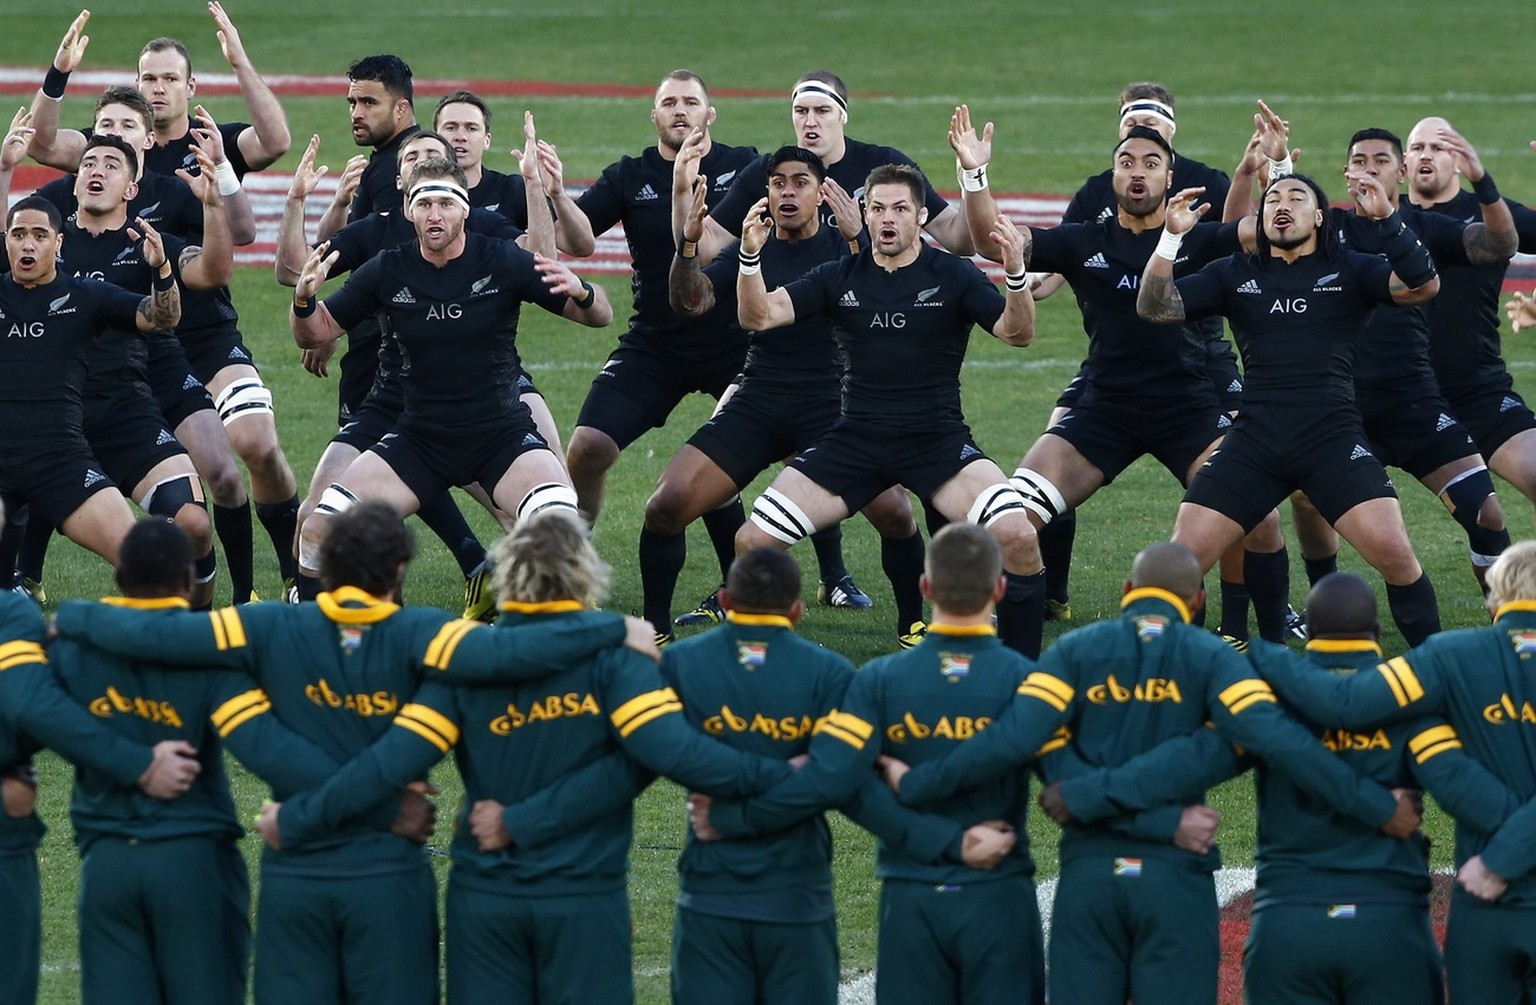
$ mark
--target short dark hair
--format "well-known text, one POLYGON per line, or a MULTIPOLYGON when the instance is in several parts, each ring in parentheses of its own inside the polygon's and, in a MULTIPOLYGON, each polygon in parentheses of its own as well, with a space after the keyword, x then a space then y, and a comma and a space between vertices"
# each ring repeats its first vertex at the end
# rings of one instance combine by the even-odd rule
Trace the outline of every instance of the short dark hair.
POLYGON ((795 83, 793 90, 805 83, 812 82, 819 82, 827 86, 846 102, 848 98, 848 90, 840 77, 828 70, 818 69, 809 72, 801 76, 795 83))
POLYGON ((183 59, 188 77, 192 76, 192 65, 189 50, 180 40, 163 36, 150 40, 141 51, 141 57, 153 52, 174 51, 183 59))
POLYGON ((119 136, 108 134, 93 134, 87 142, 81 156, 93 149, 106 147, 116 150, 125 157, 129 172, 132 176, 137 176, 139 167, 138 153, 128 142, 119 136))
POLYGON ((400 141, 398 149, 403 152, 404 148, 423 138, 433 140, 439 143, 451 157, 453 153, 452 144, 439 132, 429 129, 420 129, 406 136, 400 141))
POLYGON ((320 577, 327 591, 351 585, 375 596, 387 596, 396 588, 402 565, 410 562, 416 555, 416 543, 413 535, 399 516, 388 506, 378 501, 365 501, 331 519, 319 555, 320 577))
POLYGON ((16 216, 22 211, 33 210, 42 212, 46 215, 50 228, 56 232, 62 232, 63 220, 62 216, 54 203, 43 197, 35 194, 24 197, 11 206, 6 217, 6 225, 7 229, 12 225, 16 216))
POLYGON ((1379 140, 1389 143, 1398 157, 1401 158, 1403 154, 1403 145, 1401 139, 1394 133, 1384 128, 1378 127, 1367 127, 1354 133, 1349 142, 1348 149, 1352 149, 1357 143, 1369 140, 1379 140))
POLYGON ((441 98, 436 105, 432 118, 433 130, 437 128, 438 120, 445 106, 456 103, 462 103, 474 106, 481 112, 486 130, 489 131, 492 119, 492 112, 484 100, 469 90, 461 89, 449 93, 441 98))
POLYGON ((726 585, 733 609, 748 613, 787 614, 794 606, 799 597, 801 586, 801 572, 795 560, 786 552, 771 548, 755 548, 737 557, 730 567, 726 585))
POLYGON ((413 74, 409 66, 402 58, 392 54, 374 54, 354 61, 348 68, 346 75, 350 81, 376 81, 381 83, 386 91, 398 99, 402 98, 414 108, 413 74))
POLYGON ((936 607, 955 615, 975 615, 986 609, 1003 569, 1001 550, 991 533, 977 524, 949 524, 933 537, 925 557, 925 570, 930 595, 936 607))
POLYGON ((1312 638, 1375 638, 1379 630, 1379 619, 1377 602, 1370 585, 1358 577, 1348 573, 1335 572, 1320 578, 1308 595, 1306 607, 1308 635, 1312 638))
POLYGON ((1117 157, 1122 146, 1130 140, 1135 139, 1147 140, 1159 146, 1166 153, 1169 164, 1173 162, 1174 154, 1170 144, 1160 133, 1153 129, 1143 126, 1131 126, 1115 146, 1112 155, 1117 157))
POLYGON ((898 184, 907 186, 910 190, 915 204, 919 207, 925 206, 925 194, 926 184, 924 176, 918 168, 905 164, 886 164, 875 167, 866 178, 865 185, 866 198, 869 191, 876 185, 898 184))
POLYGON ((766 174, 771 175, 777 167, 784 163, 800 163, 806 165, 819 182, 825 181, 826 170, 821 158, 810 150, 794 145, 785 145, 774 151, 769 157, 766 174))
POLYGON ((194 559, 191 540, 184 530, 172 521, 163 517, 149 516, 137 521, 125 536, 120 546, 116 578, 119 589, 126 594, 145 596, 174 596, 182 589, 194 559))
POLYGON ((95 111, 98 115, 103 107, 112 104, 121 104, 137 112, 144 121, 146 132, 153 132, 154 113, 152 105, 147 97, 140 91, 131 87, 114 85, 104 89, 95 106, 95 111))
POLYGON ((455 160, 433 156, 422 159, 415 164, 406 180, 405 188, 406 194, 421 180, 438 179, 450 179, 460 186, 467 188, 467 179, 461 166, 455 160))
POLYGON ((673 80, 696 83, 703 92, 706 105, 710 102, 709 89, 706 83, 700 75, 693 71, 685 68, 679 68, 671 71, 665 75, 657 85, 657 90, 666 83, 673 80))
POLYGON ((1126 104, 1138 100, 1154 100, 1167 105, 1171 110, 1175 104, 1174 97, 1168 89, 1160 83, 1147 81, 1128 83, 1120 94, 1118 107, 1122 107, 1126 104))

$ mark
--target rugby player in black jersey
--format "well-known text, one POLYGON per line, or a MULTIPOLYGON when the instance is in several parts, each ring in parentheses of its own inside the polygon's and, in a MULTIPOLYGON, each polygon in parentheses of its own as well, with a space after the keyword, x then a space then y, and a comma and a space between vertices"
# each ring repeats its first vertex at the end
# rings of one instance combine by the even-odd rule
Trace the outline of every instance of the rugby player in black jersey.
MULTIPOLYGON (((1171 148, 1157 131, 1133 124, 1112 151, 1112 185, 1117 202, 1115 215, 1099 221, 1030 229, 1026 261, 1045 273, 1063 275, 1073 288, 1089 338, 1089 355, 1081 370, 1072 405, 1027 451, 1011 479, 1026 501, 1037 529, 1047 527, 1059 513, 1075 508, 1144 454, 1152 454, 1185 486, 1232 422, 1213 389, 1205 361, 1204 332, 1192 326, 1172 328, 1143 321, 1136 316, 1136 286, 1160 236, 1170 182, 1178 167, 1171 148)), ((1277 515, 1269 515, 1250 534, 1234 559, 1240 568, 1246 553, 1257 574, 1252 577, 1261 636, 1278 643, 1284 637, 1288 604, 1283 543, 1277 515)), ((962 197, 974 231, 998 213, 983 170, 991 156, 991 129, 977 137, 963 105, 952 122, 951 141, 964 170, 973 177, 962 197)), ((1176 271, 1190 275, 1209 262, 1253 245, 1255 224, 1248 218, 1227 224, 1200 224, 1191 232, 1176 271)), ((1247 639, 1246 602, 1240 623, 1222 626, 1226 635, 1247 639)), ((1270 155, 1278 160, 1285 152, 1285 135, 1269 132, 1270 155)), ((999 251, 980 240, 982 253, 997 256, 999 251)))
MULTIPOLYGON (((1383 464, 1403 468, 1439 497, 1466 534, 1473 573, 1480 583, 1488 568, 1510 540, 1488 467, 1469 434, 1441 393, 1431 366, 1426 306, 1379 310, 1372 316, 1354 366, 1355 398, 1371 448, 1383 464)), ((1481 204, 1481 222, 1468 222, 1401 204, 1399 191, 1406 169, 1400 140, 1387 130, 1371 128, 1358 131, 1350 140, 1347 170, 1375 178, 1384 188, 1389 205, 1427 249, 1438 268, 1451 265, 1489 265, 1506 262, 1518 242, 1510 211, 1478 164, 1488 202, 1481 204)), ((1354 209, 1329 209, 1328 224, 1348 250, 1381 253, 1381 234, 1358 203, 1354 209)), ((1460 135, 1440 134, 1441 140, 1469 165, 1476 160, 1476 152, 1460 135)))
MULTIPOLYGON (((492 143, 490 107, 479 96, 468 90, 457 90, 440 99, 434 112, 432 129, 448 140, 469 184, 471 207, 501 213, 523 230, 529 230, 524 176, 520 173, 508 174, 484 167, 483 160, 492 143)), ((589 257, 593 252, 595 244, 589 220, 576 207, 563 185, 563 166, 553 145, 540 139, 537 143, 539 172, 544 184, 544 192, 551 202, 555 223, 555 241, 560 251, 577 258, 589 257)), ((527 155, 525 150, 512 150, 513 157, 519 160, 527 155)), ((531 112, 525 112, 525 126, 531 127, 531 112)))
POLYGON ((63 222, 53 204, 31 195, 12 206, 6 217, 6 249, 11 272, 0 279, 0 418, 9 433, 0 447, 0 494, 9 508, 27 501, 35 516, 57 526, 73 541, 113 562, 134 519, 124 499, 90 452, 83 435, 81 394, 88 344, 113 328, 145 332, 174 327, 180 318, 180 294, 157 232, 139 220, 144 260, 156 273, 151 294, 143 297, 94 279, 61 275, 57 265, 63 222))
POLYGON ((839 522, 895 484, 909 487, 948 518, 982 524, 996 536, 1004 552, 1007 592, 997 606, 999 635, 1005 643, 1033 658, 1040 652, 1045 580, 1023 497, 973 442, 960 408, 959 373, 971 327, 978 324, 1009 345, 1028 346, 1034 334, 1034 306, 1024 274, 1025 239, 1005 217, 998 218, 990 237, 1001 245, 1009 288, 1005 298, 972 263, 926 245, 919 236, 927 211, 922 202, 925 185, 920 172, 906 165, 883 165, 865 180, 865 218, 872 246, 859 255, 820 266, 786 286, 768 291, 761 274, 760 254, 772 224, 765 215, 744 223, 737 286, 739 321, 749 331, 762 332, 826 314, 847 360, 841 417, 823 438, 797 455, 752 506, 752 517, 737 536, 738 549, 787 547, 821 527, 839 522))
MULTIPOLYGON (((301 534, 301 559, 317 559, 327 520, 362 499, 379 499, 405 515, 415 511, 421 502, 454 485, 479 482, 500 509, 519 518, 552 506, 576 508, 576 497, 560 459, 548 447, 516 393, 520 365, 515 342, 519 309, 525 301, 593 328, 606 325, 613 315, 603 290, 581 280, 558 262, 530 254, 512 242, 467 233, 468 197, 462 170, 453 161, 431 157, 418 163, 409 178, 405 212, 416 228, 416 242, 384 251, 355 270, 342 289, 318 305, 313 297, 339 256, 322 243, 309 258, 295 288, 291 327, 300 348, 313 348, 337 338, 364 317, 382 310, 403 354, 404 409, 394 429, 363 454, 325 492, 301 534)), ((302 561, 308 573, 316 572, 314 561, 302 561)))
POLYGON ((1270 183, 1261 199, 1256 254, 1236 254, 1175 282, 1174 265, 1182 239, 1200 217, 1190 206, 1198 193, 1182 191, 1169 202, 1161 243, 1141 276, 1137 311, 1144 319, 1175 324, 1219 312, 1230 320, 1246 364, 1243 408, 1219 450, 1198 470, 1178 511, 1172 539, 1189 547, 1205 570, 1294 489, 1302 488, 1318 510, 1385 579, 1393 618, 1411 646, 1440 629, 1435 593, 1409 542, 1398 499, 1382 465, 1370 449, 1354 401, 1353 360, 1373 313, 1382 307, 1423 302, 1435 294, 1439 284, 1433 260, 1393 208, 1379 180, 1365 172, 1349 172, 1350 189, 1378 232, 1382 256, 1344 250, 1328 220, 1328 202, 1319 185, 1302 175, 1288 175, 1270 183))
MULTIPOLYGON (((1536 417, 1517 391, 1502 355, 1498 307, 1507 261, 1500 260, 1483 266, 1440 265, 1441 291, 1426 307, 1430 336, 1430 358, 1438 384, 1457 419, 1465 425, 1489 467, 1536 504, 1536 417)), ((1487 173, 1473 150, 1442 117, 1420 119, 1408 136, 1405 150, 1409 201, 1422 210, 1469 222, 1481 215, 1479 188, 1487 188, 1487 173), (1462 189, 1462 178, 1473 184, 1471 190, 1462 189)), ((1536 211, 1505 198, 1519 238, 1519 252, 1536 253, 1536 211)))
MULTIPOLYGON (((822 215, 829 224, 838 213, 857 215, 868 174, 877 167, 894 163, 917 167, 916 161, 892 147, 869 144, 845 136, 850 97, 842 79, 827 70, 816 70, 802 76, 791 90, 791 114, 797 145, 819 155, 827 172, 822 215)), ((740 170, 726 198, 714 206, 701 241, 701 252, 708 258, 741 232, 742 222, 756 203, 767 195, 767 156, 740 170)), ((945 249, 957 255, 969 255, 975 249, 964 214, 937 193, 924 177, 923 205, 927 215, 922 229, 945 249)))
MULTIPOLYGON (((371 328, 376 362, 374 383, 365 398, 346 411, 348 417, 319 458, 300 512, 300 527, 319 503, 323 492, 361 452, 374 445, 395 426, 404 403, 399 374, 403 363, 397 341, 382 331, 377 316, 349 332, 350 353, 362 351, 358 336, 371 328)), ((448 492, 423 500, 418 514, 452 552, 465 580, 465 618, 482 618, 496 607, 484 564, 486 552, 448 492)), ((275 270, 279 284, 294 286, 311 251, 304 237, 304 202, 327 169, 313 167, 320 138, 312 138, 298 165, 280 224, 275 270)), ((341 229, 327 242, 337 259, 330 271, 332 275, 351 271, 383 250, 416 242, 415 227, 402 211, 374 213, 341 229)), ((534 219, 537 231, 527 236, 502 213, 472 208, 465 223, 468 232, 520 241, 526 249, 553 257, 555 245, 547 204, 541 201, 524 207, 521 216, 534 219)), ((420 130, 401 142, 398 161, 402 205, 406 178, 417 163, 429 157, 451 159, 455 156, 446 136, 420 130)), ((558 436, 552 414, 525 374, 519 376, 519 397, 528 405, 542 436, 553 444, 558 436)), ((304 352, 304 367, 318 376, 326 377, 334 342, 304 352)), ((298 582, 300 600, 318 591, 318 580, 301 573, 298 582)), ((537 144, 530 117, 526 148, 537 144)), ((477 498, 489 506, 489 498, 477 490, 477 498)), ((524 161, 532 171, 535 161, 524 161)))
MULTIPOLYGON (((678 247, 673 226, 673 163, 689 134, 703 129, 702 173, 712 180, 708 198, 711 207, 725 195, 733 179, 756 155, 755 148, 729 146, 715 141, 709 131, 717 116, 704 81, 691 71, 678 68, 662 79, 655 94, 651 116, 659 141, 636 156, 626 156, 605 168, 600 177, 576 202, 598 235, 621 222, 634 264, 631 279, 634 308, 627 330, 591 385, 567 449, 567 461, 583 514, 595 521, 602 507, 607 475, 623 450, 649 429, 661 426, 684 396, 699 391, 719 399, 739 372, 747 350, 744 332, 722 339, 719 326, 681 319, 671 310, 667 288, 668 271, 678 247)), ((734 557, 733 536, 745 517, 739 501, 703 516, 723 576, 734 557)))
MULTIPOLYGON (((647 503, 639 553, 645 615, 666 637, 673 591, 686 554, 686 525, 736 496, 768 466, 817 441, 839 414, 839 372, 830 320, 818 318, 751 340, 742 376, 714 414, 673 456, 647 503)), ((767 211, 774 223, 773 235, 762 248, 766 283, 779 288, 819 265, 857 253, 860 223, 825 226, 818 216, 825 170, 814 152, 788 145, 770 155, 768 196, 755 212, 767 211)), ((733 245, 704 269, 696 247, 707 211, 708 180, 696 178, 679 254, 670 271, 671 302, 680 315, 694 317, 712 316, 722 326, 735 326, 738 253, 733 245)), ((920 586, 924 550, 904 489, 882 492, 863 510, 882 535, 882 560, 896 597, 897 638, 911 634, 923 618, 920 586)))

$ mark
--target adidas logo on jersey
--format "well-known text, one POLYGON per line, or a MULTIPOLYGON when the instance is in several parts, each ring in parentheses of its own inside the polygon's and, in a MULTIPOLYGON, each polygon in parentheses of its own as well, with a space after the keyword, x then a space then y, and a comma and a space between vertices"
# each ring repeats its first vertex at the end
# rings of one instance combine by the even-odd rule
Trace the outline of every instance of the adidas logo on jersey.
POLYGON ((981 450, 969 443, 963 446, 958 459, 963 462, 967 462, 976 458, 984 456, 981 450))
POLYGON ((1373 454, 1364 446, 1357 443, 1352 450, 1349 460, 1353 461, 1356 460, 1373 457, 1373 454))
POLYGON ((1436 426, 1436 432, 1442 432, 1450 428, 1455 424, 1455 420, 1444 413, 1440 413, 1436 426))
POLYGON ((89 488, 106 480, 106 476, 100 472, 93 469, 88 469, 82 487, 89 488))
POLYGON ((1217 425, 1219 429, 1229 429, 1232 425, 1231 419, 1227 414, 1223 413, 1219 416, 1217 425))
POLYGON ((1243 385, 1241 379, 1235 378, 1229 384, 1226 389, 1227 394, 1240 394, 1243 390, 1243 385))
POLYGON ((1249 279, 1242 284, 1237 288, 1236 292, 1244 294, 1259 294, 1263 293, 1255 279, 1249 279))
POLYGON ((861 306, 853 290, 849 289, 843 295, 839 301, 839 306, 855 308, 861 306))
POLYGON ((1115 215, 1115 211, 1111 207, 1106 207, 1102 209, 1095 222, 1102 222, 1109 219, 1115 215))
POLYGON ((199 380, 193 375, 189 373, 185 378, 182 390, 185 391, 195 390, 203 386, 199 380))
POLYGON ((392 298, 392 303, 403 305, 413 305, 417 302, 411 291, 406 287, 398 291, 392 298))
POLYGON ((231 348, 227 358, 231 360, 249 361, 251 357, 241 346, 235 346, 231 348))
POLYGON ((1096 254, 1084 261, 1083 266, 1087 268, 1104 269, 1109 269, 1111 267, 1101 252, 1096 254))
POLYGON ((162 429, 159 434, 156 441, 156 446, 163 446, 174 442, 175 438, 168 430, 162 429))
POLYGON ((1500 412, 1506 412, 1512 410, 1517 409, 1521 406, 1521 402, 1514 397, 1506 396, 1501 403, 1500 408, 1500 412))
POLYGON ((545 445, 543 440, 536 434, 531 432, 526 434, 522 442, 522 446, 527 447, 541 447, 545 445))
POLYGON ((655 201, 660 198, 654 188, 647 182, 636 194, 635 201, 639 202, 644 201, 655 201))

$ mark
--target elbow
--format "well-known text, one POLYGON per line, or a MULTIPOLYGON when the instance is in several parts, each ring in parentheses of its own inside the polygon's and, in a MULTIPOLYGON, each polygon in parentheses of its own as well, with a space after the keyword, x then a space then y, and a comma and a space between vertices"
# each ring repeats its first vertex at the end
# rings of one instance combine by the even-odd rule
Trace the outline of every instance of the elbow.
POLYGON ((1001 333, 998 337, 1003 342, 1013 347, 1027 347, 1032 343, 1034 335, 1033 327, 1031 326, 1013 331, 1001 333))
POLYGON ((589 232, 585 234, 574 234, 560 233, 557 242, 557 248, 565 255, 576 258, 589 258, 595 253, 595 239, 589 232))
POLYGON ((1434 275, 1423 285, 1411 289, 1396 300, 1400 304, 1409 305, 1423 303, 1435 297, 1439 293, 1441 281, 1439 275, 1434 275))
POLYGON ((250 245, 255 242, 257 234, 254 218, 247 221, 243 221, 237 226, 232 226, 230 234, 232 245, 242 247, 250 245))

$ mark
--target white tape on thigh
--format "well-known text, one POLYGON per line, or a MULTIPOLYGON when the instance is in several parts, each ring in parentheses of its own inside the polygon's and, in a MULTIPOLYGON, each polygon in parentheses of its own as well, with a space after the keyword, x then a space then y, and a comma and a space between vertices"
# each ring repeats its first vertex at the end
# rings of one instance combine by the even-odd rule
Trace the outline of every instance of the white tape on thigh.
POLYGON ((813 523, 800 507, 784 493, 770 487, 765 490, 753 504, 750 516, 751 522, 774 539, 791 546, 815 531, 813 523))
POLYGON ((997 520, 1013 515, 1025 515, 1028 508, 1022 494, 1009 482, 1001 482, 988 487, 980 493, 967 514, 967 522, 990 528, 997 520))
POLYGON ((537 485, 528 492, 517 506, 515 515, 518 522, 528 519, 539 513, 552 508, 564 508, 576 513, 578 509, 577 497, 574 489, 569 485, 551 482, 537 485))
POLYGON ((1023 498, 1025 507, 1040 519, 1043 526, 1068 509, 1064 496, 1052 482, 1037 472, 1021 466, 1015 472, 1010 481, 1023 498))
POLYGON ((236 420, 250 414, 264 412, 270 415, 274 413, 272 393, 258 377, 243 377, 232 382, 218 395, 215 404, 223 422, 227 426, 236 420))

